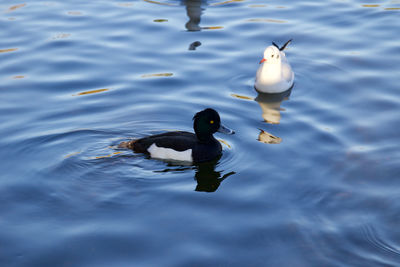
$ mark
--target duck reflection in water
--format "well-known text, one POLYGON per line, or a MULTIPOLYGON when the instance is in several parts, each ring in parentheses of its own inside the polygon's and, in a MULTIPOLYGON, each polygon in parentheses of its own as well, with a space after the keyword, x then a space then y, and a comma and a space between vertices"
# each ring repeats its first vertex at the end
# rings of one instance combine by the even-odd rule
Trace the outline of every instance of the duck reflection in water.
POLYGON ((215 192, 219 187, 222 181, 236 173, 232 171, 223 175, 222 174, 223 171, 216 171, 215 169, 219 162, 220 156, 214 160, 208 162, 198 163, 194 165, 186 166, 182 166, 178 168, 172 168, 176 167, 176 163, 169 163, 168 166, 172 167, 159 171, 154 172, 177 172, 191 170, 195 169, 195 174, 194 178, 197 183, 195 191, 204 192, 215 192))
POLYGON ((195 179, 197 181, 197 185, 194 191, 209 192, 215 192, 218 188, 223 180, 236 173, 232 171, 223 175, 220 173, 223 171, 216 171, 215 168, 218 163, 218 160, 214 160, 214 161, 197 164, 196 168, 195 179))

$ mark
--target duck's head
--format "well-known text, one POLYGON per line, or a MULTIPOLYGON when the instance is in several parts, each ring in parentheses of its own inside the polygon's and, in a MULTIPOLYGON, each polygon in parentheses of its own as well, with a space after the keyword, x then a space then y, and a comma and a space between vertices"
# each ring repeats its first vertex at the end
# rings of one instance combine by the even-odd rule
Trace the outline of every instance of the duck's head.
POLYGON ((222 125, 220 119, 218 112, 210 108, 208 108, 195 114, 193 118, 194 122, 193 127, 197 137, 199 140, 204 141, 210 139, 215 132, 220 132, 228 134, 234 134, 234 131, 222 125))
POLYGON ((276 46, 272 45, 266 48, 264 52, 263 58, 260 62, 261 65, 261 63, 274 64, 278 63, 282 60, 281 59, 280 51, 276 46))

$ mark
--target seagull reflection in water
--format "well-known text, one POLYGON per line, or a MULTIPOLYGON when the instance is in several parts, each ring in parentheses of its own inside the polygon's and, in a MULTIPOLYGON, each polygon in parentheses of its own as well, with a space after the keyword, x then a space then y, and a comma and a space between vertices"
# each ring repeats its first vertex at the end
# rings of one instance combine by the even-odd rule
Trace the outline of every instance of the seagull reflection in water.
MULTIPOLYGON (((285 111, 281 107, 281 103, 286 100, 288 100, 291 93, 291 89, 284 92, 274 94, 262 93, 258 92, 257 98, 254 98, 247 96, 232 94, 232 96, 240 99, 247 100, 253 100, 257 102, 260 106, 262 111, 262 116, 265 122, 269 124, 279 124, 281 117, 281 111, 285 111)), ((278 144, 283 140, 279 137, 277 137, 262 129, 259 128, 260 132, 257 140, 263 143, 270 144, 278 144)))
POLYGON ((265 122, 272 124, 278 124, 280 123, 281 115, 281 111, 285 110, 281 108, 281 104, 284 100, 288 100, 291 93, 291 89, 284 92, 275 94, 259 93, 255 100, 260 106, 262 110, 262 116, 265 122))
MULTIPOLYGON (((291 89, 284 92, 275 94, 259 93, 255 100, 260 106, 262 110, 262 116, 265 122, 271 124, 279 124, 281 117, 281 111, 285 110, 281 108, 281 104, 284 100, 288 100, 291 93, 291 89)), ((261 129, 258 137, 258 141, 269 144, 277 144, 281 143, 282 139, 271 134, 261 129)))

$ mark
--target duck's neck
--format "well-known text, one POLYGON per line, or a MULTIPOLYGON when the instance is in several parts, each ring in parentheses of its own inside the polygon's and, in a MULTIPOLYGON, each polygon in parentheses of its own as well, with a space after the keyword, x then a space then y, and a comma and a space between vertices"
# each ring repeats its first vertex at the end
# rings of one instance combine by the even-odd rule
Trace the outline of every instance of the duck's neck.
POLYGON ((197 139, 202 143, 209 143, 213 141, 214 140, 216 140, 213 135, 214 134, 197 134, 196 132, 197 139))

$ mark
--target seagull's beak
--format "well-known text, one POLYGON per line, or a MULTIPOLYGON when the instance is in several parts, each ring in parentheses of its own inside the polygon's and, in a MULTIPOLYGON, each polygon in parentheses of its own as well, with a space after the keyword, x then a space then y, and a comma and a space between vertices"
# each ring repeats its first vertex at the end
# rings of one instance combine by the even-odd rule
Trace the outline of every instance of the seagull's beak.
POLYGON ((268 61, 264 58, 258 63, 260 64, 266 61, 268 61))

